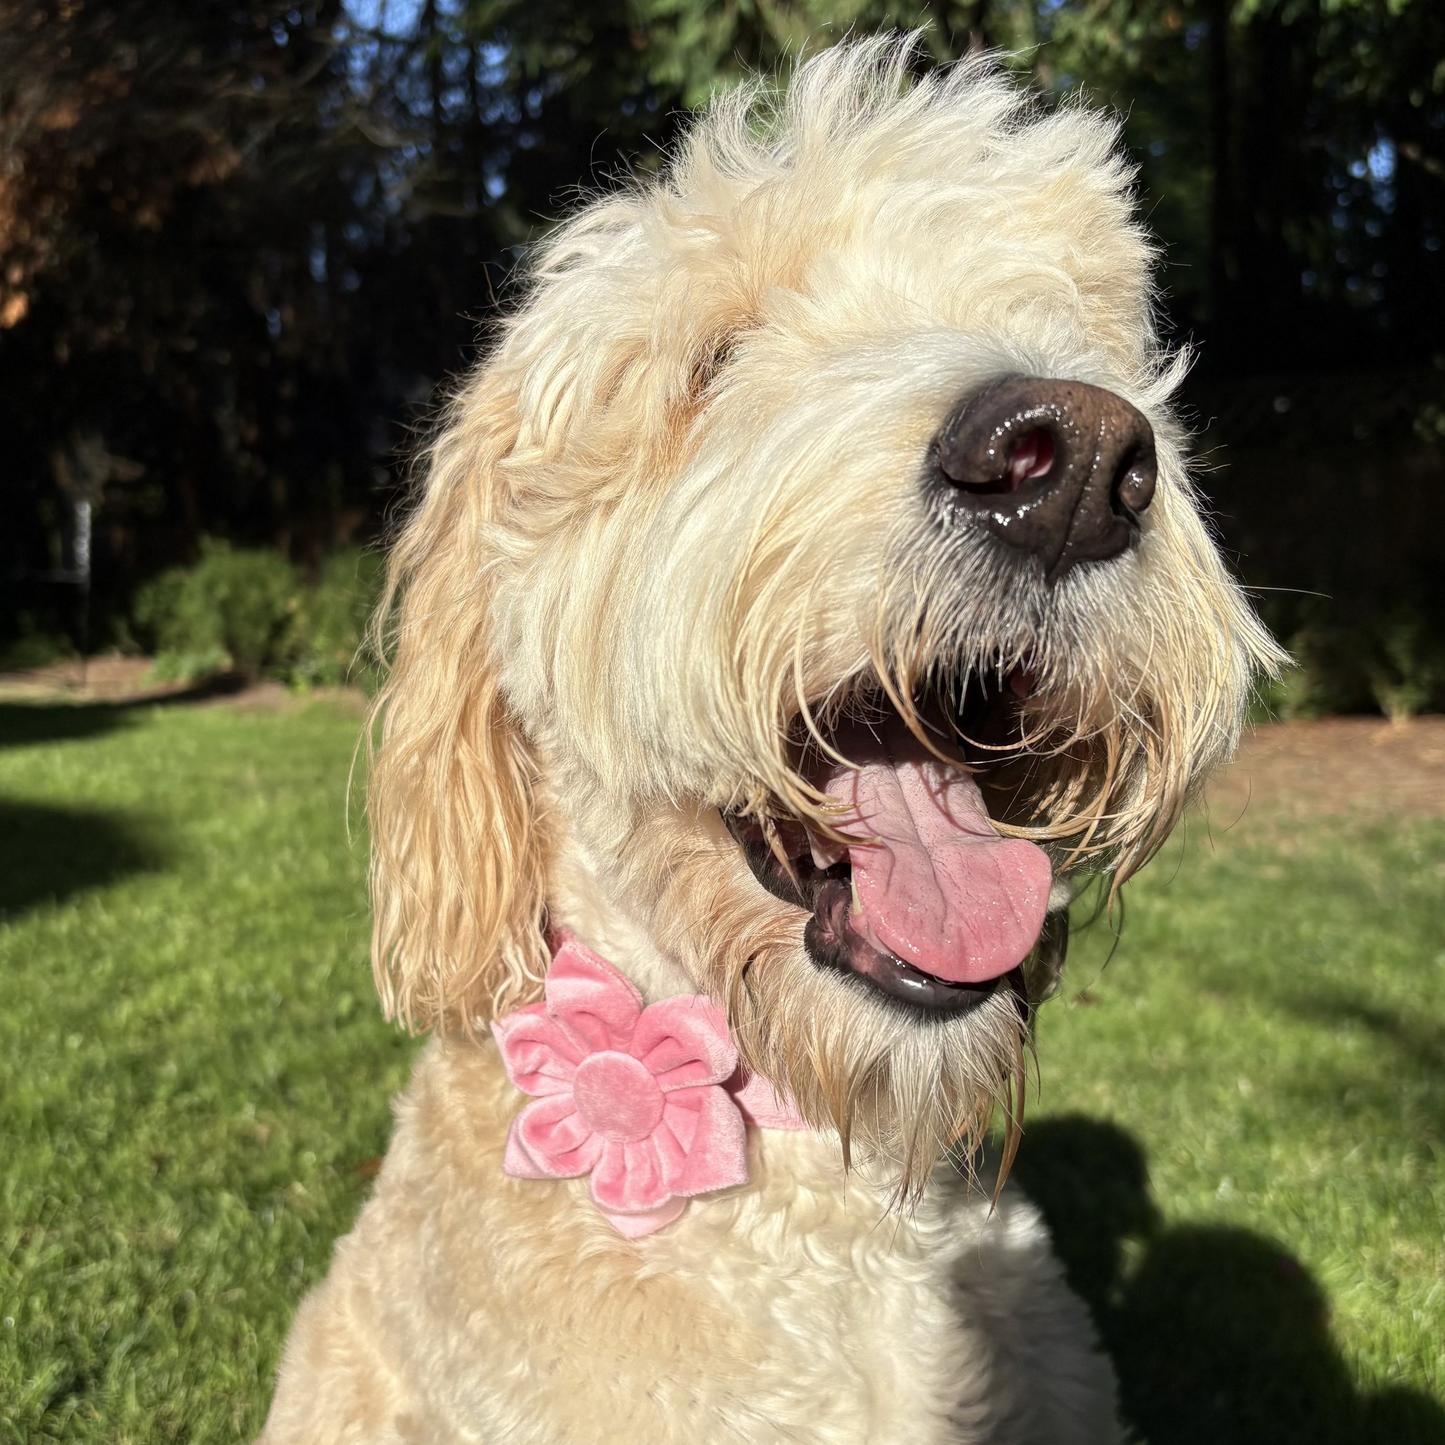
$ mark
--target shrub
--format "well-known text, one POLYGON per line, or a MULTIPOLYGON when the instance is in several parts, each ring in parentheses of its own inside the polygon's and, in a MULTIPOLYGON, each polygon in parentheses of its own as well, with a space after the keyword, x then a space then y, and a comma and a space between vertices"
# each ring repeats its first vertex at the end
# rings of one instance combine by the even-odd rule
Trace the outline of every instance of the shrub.
POLYGON ((371 691, 377 681, 374 668, 356 661, 382 575, 382 559, 375 553, 350 548, 325 560, 313 587, 304 584, 291 564, 275 552, 233 550, 222 542, 206 540, 196 566, 165 572, 139 590, 131 611, 137 638, 156 654, 155 676, 162 680, 194 680, 232 669, 249 678, 269 676, 299 687, 336 686, 352 681, 371 691))
POLYGON ((209 539, 202 542, 202 558, 193 568, 170 570, 146 585, 137 596, 133 609, 137 632, 157 651, 157 675, 194 678, 229 667, 249 678, 285 673, 294 644, 292 620, 301 603, 301 584, 293 566, 276 552, 232 549, 225 543, 209 539))
POLYGON ((293 622, 294 653, 289 680, 301 686, 338 686, 351 681, 371 692, 376 684, 376 669, 370 661, 358 656, 363 644, 367 621, 375 604, 381 582, 383 563, 378 552, 348 549, 329 557, 321 567, 315 586, 306 593, 293 622))
POLYGON ((1379 711, 1397 723, 1445 704, 1445 643, 1422 609, 1399 604, 1349 622, 1340 621, 1337 608, 1317 607, 1285 635, 1296 665, 1264 691, 1263 711, 1287 719, 1379 711))
POLYGON ((72 657, 74 650, 66 638, 37 629, 30 615, 22 613, 18 619, 18 634, 0 646, 0 672, 20 671, 45 667, 72 657))
POLYGON ((1402 609, 1385 618, 1376 628, 1377 644, 1367 668, 1372 694, 1384 713, 1394 722, 1405 721, 1438 701, 1445 683, 1445 646, 1431 636, 1423 618, 1408 609, 1402 609))

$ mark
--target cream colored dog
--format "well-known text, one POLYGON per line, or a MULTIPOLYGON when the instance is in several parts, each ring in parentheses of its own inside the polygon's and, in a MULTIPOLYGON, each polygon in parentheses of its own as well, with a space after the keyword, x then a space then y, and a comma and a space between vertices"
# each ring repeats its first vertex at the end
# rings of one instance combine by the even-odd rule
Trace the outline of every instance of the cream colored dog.
POLYGON ((906 41, 841 45, 800 67, 781 100, 757 86, 726 95, 695 125, 667 175, 589 204, 536 251, 527 299, 453 405, 430 453, 427 486, 392 559, 395 649, 371 791, 377 977, 390 1014, 439 1034, 417 1067, 374 1198, 296 1320, 264 1438, 268 1442, 1085 1442, 1117 1440, 1111 1372, 1027 1202, 965 1176, 996 1107, 1017 1139, 1029 1021, 1061 962, 1072 873, 1105 870, 1121 881, 1160 845, 1201 778, 1233 749, 1253 672, 1277 656, 1218 559, 1194 504, 1168 399, 1183 369, 1160 351, 1151 320, 1149 243, 1135 220, 1115 124, 1076 106, 1044 115, 983 63, 910 84, 906 41))

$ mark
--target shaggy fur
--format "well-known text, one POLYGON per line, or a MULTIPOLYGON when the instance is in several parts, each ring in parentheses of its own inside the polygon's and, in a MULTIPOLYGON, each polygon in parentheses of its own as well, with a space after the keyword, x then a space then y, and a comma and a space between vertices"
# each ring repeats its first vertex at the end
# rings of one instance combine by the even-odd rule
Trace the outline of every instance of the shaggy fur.
POLYGON ((1157 849, 1202 779, 1234 746, 1253 673, 1277 655, 1219 560, 1196 509, 1169 400, 1183 365, 1161 353, 1152 324, 1149 243, 1136 222, 1115 124, 1079 107, 1044 115, 984 63, 911 83, 907 43, 876 41, 841 46, 800 67, 782 98, 757 85, 726 95, 695 125, 666 176, 589 204, 536 251, 526 300, 451 407, 428 456, 426 489, 394 552, 384 616, 396 643, 371 791, 376 974, 389 1014, 438 1032, 405 1099, 376 1195, 296 1321, 265 1441, 1101 1441, 1115 1439, 1111 1378, 1031 1207, 1004 1190, 996 1210, 939 1156, 979 1139, 1000 1096, 1019 1107, 1027 1027, 1003 993, 964 1016, 923 1020, 808 959, 799 912, 758 887, 718 811, 802 820, 826 834, 838 820, 800 762, 860 700, 886 698, 922 738, 918 694, 1026 665, 1032 680, 1001 827, 1044 842, 1060 880, 1083 867, 1125 877, 1157 849), (751 1132, 752 1178, 645 1241, 623 1241, 587 1202, 585 1182, 514 1181, 500 1172, 505 1130, 520 1104, 485 1033, 488 1019, 539 996, 549 927, 568 929, 632 978, 647 999, 704 991, 724 1004, 743 1062, 789 1090, 816 1133, 751 1132), (934 517, 919 479, 929 444, 957 399, 1007 373, 1085 381, 1128 399, 1155 427, 1160 481, 1137 548, 1048 584, 1034 559, 934 517))

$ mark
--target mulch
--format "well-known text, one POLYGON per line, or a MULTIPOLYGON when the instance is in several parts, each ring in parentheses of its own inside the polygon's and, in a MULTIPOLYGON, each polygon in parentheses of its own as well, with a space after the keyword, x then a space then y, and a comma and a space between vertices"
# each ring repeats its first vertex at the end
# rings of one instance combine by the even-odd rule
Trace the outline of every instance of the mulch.
POLYGON ((1211 830, 1284 824, 1328 816, 1375 822, 1396 818, 1445 818, 1445 716, 1430 715, 1398 725, 1372 717, 1341 717, 1263 726, 1246 735, 1235 761, 1212 780, 1207 796, 1211 830))
POLYGON ((284 710, 303 705, 307 699, 323 696, 363 709, 366 700, 358 690, 349 688, 323 689, 300 695, 274 681, 250 682, 229 673, 200 682, 158 681, 152 677, 153 658, 105 653, 82 662, 71 660, 40 668, 0 673, 0 701, 50 703, 137 705, 152 702, 172 702, 198 706, 284 710))

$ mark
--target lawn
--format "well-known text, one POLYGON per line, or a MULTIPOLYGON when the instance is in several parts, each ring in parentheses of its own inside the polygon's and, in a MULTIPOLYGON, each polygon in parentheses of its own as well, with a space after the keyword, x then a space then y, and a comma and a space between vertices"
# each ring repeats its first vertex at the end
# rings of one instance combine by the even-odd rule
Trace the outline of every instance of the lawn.
POLYGON ((346 841, 343 795, 358 721, 355 711, 319 704, 286 713, 233 708, 0 708, 0 964, 7 986, 0 1021, 0 1089, 5 1157, 0 1165, 0 1435, 7 1442, 52 1438, 138 1442, 248 1439, 261 1425, 288 1319, 302 1291, 325 1270, 333 1239, 353 1221, 389 1132, 388 1098, 405 1080, 413 1046, 380 1021, 370 984, 361 850, 346 841))
POLYGON ((1130 889, 1119 947, 1102 923, 1076 937, 1064 1000, 1042 1011, 1038 1036, 1042 1097, 1020 1157, 1019 1177, 1046 1209, 1074 1285, 1090 1302, 1119 1371, 1126 1417, 1154 1443, 1445 1442, 1445 889, 1445 824, 1432 820, 1362 827, 1320 818, 1303 838, 1256 825, 1213 835, 1198 820, 1130 889))
MULTIPOLYGON (((235 1441, 259 1429, 289 1315, 363 1202, 415 1046, 379 1021, 367 972, 362 850, 345 837, 344 798, 358 715, 337 702, 281 707, 0 705, 0 960, 6 982, 0 1041, 0 1440, 235 1441)), ((1242 827, 1208 838, 1202 824, 1131 887, 1121 943, 1101 923, 1077 937, 1065 997, 1045 1009, 1038 1034, 1043 1094, 1033 1107, 1017 1173, 1047 1210, 1073 1283, 1090 1303, 1118 1367, 1127 1415, 1153 1444, 1445 1441, 1445 826, 1429 819, 1386 826, 1242 827)))

